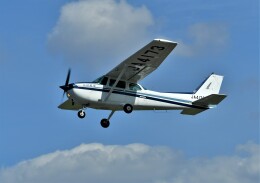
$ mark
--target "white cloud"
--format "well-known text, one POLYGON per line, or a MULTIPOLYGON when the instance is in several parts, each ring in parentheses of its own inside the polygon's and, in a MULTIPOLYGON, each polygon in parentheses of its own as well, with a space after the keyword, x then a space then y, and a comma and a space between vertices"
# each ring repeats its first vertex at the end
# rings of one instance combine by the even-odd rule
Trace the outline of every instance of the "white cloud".
POLYGON ((210 158, 186 158, 180 153, 166 147, 153 147, 141 144, 134 144, 123 146, 117 145, 87 144, 83 144, 73 149, 65 151, 59 151, 42 156, 28 161, 24 161, 13 167, 7 168, 3 168, 0 172, 0 182, 3 183, 62 183, 70 183, 72 182, 83 183, 87 182, 96 183, 106 182, 111 183, 123 182, 128 183, 132 182, 153 183, 181 183, 188 182, 199 183, 203 182, 218 183, 235 183, 239 182, 258 183, 260 170, 259 160, 260 146, 257 144, 249 143, 238 147, 238 152, 232 156, 221 156, 210 158))
POLYGON ((180 43, 178 48, 176 51, 177 54, 190 57, 191 56, 196 56, 205 55, 209 53, 213 54, 214 53, 218 53, 223 50, 227 47, 229 37, 228 33, 227 26, 223 24, 213 23, 198 23, 189 27, 188 32, 188 39, 184 41, 185 40, 179 40, 178 42, 180 43))
POLYGON ((89 66, 89 71, 90 70, 98 66, 106 65, 112 59, 118 59, 117 55, 121 55, 121 52, 134 48, 145 40, 145 42, 149 34, 148 28, 153 25, 153 19, 151 14, 145 6, 139 7, 134 7, 123 0, 118 1, 116 0, 81 0, 69 3, 63 6, 61 10, 61 14, 57 23, 53 30, 49 35, 48 42, 49 47, 54 53, 62 55, 65 59, 74 63, 77 62, 82 62, 89 66))

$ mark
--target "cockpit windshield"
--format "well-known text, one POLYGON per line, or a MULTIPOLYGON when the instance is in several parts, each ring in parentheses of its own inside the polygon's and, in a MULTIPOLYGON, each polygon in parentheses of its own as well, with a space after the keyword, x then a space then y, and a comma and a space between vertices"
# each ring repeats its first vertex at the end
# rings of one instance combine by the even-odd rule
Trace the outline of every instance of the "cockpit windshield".
POLYGON ((100 77, 93 81, 93 83, 98 83, 104 85, 106 85, 108 80, 108 77, 103 76, 101 77, 100 77))
POLYGON ((103 75, 102 77, 100 77, 94 80, 93 83, 98 83, 103 79, 103 75))

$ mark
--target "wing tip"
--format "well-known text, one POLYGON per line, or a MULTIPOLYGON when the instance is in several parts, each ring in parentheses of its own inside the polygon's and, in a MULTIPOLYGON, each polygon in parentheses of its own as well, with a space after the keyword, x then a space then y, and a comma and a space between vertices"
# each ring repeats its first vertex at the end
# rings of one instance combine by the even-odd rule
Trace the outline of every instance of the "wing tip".
POLYGON ((157 38, 158 39, 154 39, 154 41, 164 42, 169 43, 177 44, 179 43, 175 42, 165 39, 157 38))

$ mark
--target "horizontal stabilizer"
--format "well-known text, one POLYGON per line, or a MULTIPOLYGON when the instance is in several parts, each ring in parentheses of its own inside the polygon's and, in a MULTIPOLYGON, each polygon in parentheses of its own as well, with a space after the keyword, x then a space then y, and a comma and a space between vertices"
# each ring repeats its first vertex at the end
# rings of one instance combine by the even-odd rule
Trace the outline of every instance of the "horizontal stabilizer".
POLYGON ((82 106, 77 104, 73 102, 71 101, 73 100, 68 100, 58 106, 58 108, 66 110, 78 110, 82 108, 82 106))
POLYGON ((219 94, 212 94, 208 96, 201 99, 197 100, 191 103, 194 105, 205 106, 216 105, 220 103, 226 96, 227 95, 219 94))
POLYGON ((188 115, 195 115, 208 109, 195 109, 191 108, 189 109, 184 109, 181 113, 181 114, 188 115))
MULTIPOLYGON (((216 94, 212 94, 208 96, 201 99, 197 100, 191 103, 194 104, 192 105, 207 107, 213 106, 219 104, 226 96, 227 95, 216 94)), ((181 114, 190 115, 195 115, 208 109, 200 109, 190 108, 188 109, 184 109, 181 113, 181 114)))

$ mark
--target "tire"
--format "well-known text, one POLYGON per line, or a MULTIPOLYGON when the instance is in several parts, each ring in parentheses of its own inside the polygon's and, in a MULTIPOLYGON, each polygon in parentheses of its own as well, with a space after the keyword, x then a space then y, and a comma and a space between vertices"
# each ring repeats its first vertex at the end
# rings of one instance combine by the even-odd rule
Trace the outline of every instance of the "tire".
POLYGON ((130 113, 133 111, 133 106, 129 104, 125 104, 123 108, 124 112, 129 114, 130 113))
POLYGON ((110 124, 109 120, 105 119, 102 119, 100 123, 103 128, 108 128, 110 124))
POLYGON ((86 114, 85 113, 83 110, 79 110, 81 111, 78 111, 78 117, 82 119, 84 118, 86 114))

